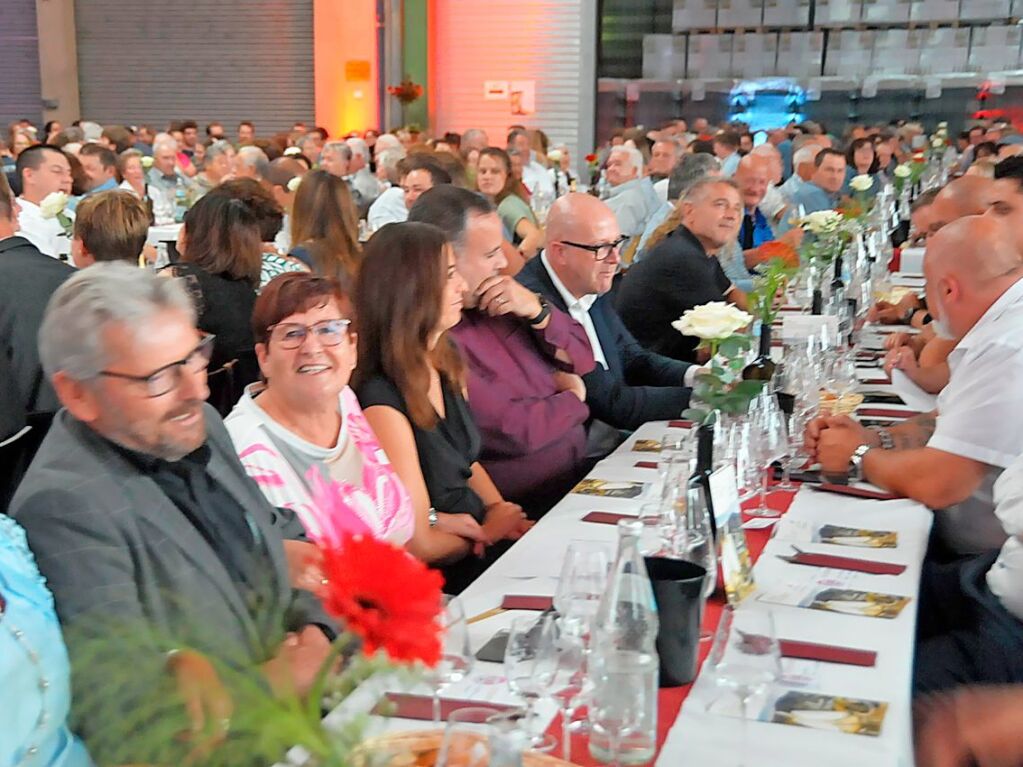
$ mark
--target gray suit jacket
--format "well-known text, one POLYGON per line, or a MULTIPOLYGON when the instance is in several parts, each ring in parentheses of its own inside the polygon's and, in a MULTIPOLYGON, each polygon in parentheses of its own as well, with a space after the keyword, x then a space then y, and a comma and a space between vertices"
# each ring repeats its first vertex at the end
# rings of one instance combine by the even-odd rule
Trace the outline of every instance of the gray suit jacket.
MULTIPOLYGON (((266 576, 257 606, 248 605, 213 550, 152 479, 142 475, 120 452, 65 410, 59 413, 14 498, 10 511, 26 531, 40 569, 52 590, 74 664, 77 651, 88 652, 91 664, 97 645, 85 643, 98 635, 110 641, 110 652, 118 651, 115 636, 103 637, 107 627, 127 627, 132 634, 134 661, 154 671, 163 669, 163 651, 188 644, 240 667, 262 663, 274 655, 285 632, 312 623, 331 625, 313 595, 290 589, 282 539, 304 537, 300 522, 285 510, 273 508, 243 470, 221 419, 207 404, 205 412, 211 457, 208 471, 244 508, 255 539, 264 541, 268 552, 266 576)), ((78 720, 86 738, 91 725, 103 723, 78 720)))

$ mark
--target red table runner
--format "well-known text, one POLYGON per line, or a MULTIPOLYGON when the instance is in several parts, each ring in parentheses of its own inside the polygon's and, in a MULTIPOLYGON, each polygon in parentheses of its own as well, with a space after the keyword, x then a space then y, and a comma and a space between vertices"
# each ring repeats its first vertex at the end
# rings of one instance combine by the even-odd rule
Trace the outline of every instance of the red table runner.
MULTIPOLYGON (((658 697, 657 750, 658 755, 670 730, 677 718, 682 705, 693 685, 689 684, 681 687, 660 689, 658 697)), ((720 587, 707 601, 703 618, 703 631, 714 634, 726 601, 723 591, 720 587)), ((582 734, 572 736, 571 749, 571 762, 584 767, 596 767, 601 764, 590 755, 588 748, 588 735, 582 734)), ((769 539, 773 528, 745 530, 749 551, 754 562, 758 559, 769 539)), ((794 497, 794 492, 775 490, 768 493, 768 506, 783 513, 788 510, 794 497)), ((548 732, 558 740, 558 746, 551 754, 560 758, 562 753, 560 744, 562 732, 561 717, 557 716, 548 732)), ((711 648, 711 641, 704 641, 700 643, 699 666, 705 660, 711 648)), ((757 505, 760 498, 754 497, 741 504, 744 510, 757 505)), ((744 521, 751 518, 744 514, 744 521)))

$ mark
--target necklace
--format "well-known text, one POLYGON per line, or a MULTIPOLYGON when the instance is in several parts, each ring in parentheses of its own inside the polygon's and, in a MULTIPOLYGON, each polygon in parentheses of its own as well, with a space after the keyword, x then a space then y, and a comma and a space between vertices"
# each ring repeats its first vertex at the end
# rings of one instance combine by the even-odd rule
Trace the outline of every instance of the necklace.
POLYGON ((38 743, 32 743, 33 739, 40 738, 49 718, 47 711, 47 696, 50 686, 50 682, 44 674, 41 666, 39 654, 34 650, 25 637, 25 632, 11 623, 6 611, 7 603, 5 597, 0 593, 0 623, 13 639, 15 643, 21 647, 36 673, 40 698, 40 711, 32 730, 28 738, 29 743, 21 759, 16 763, 15 767, 21 767, 30 763, 40 750, 38 743))

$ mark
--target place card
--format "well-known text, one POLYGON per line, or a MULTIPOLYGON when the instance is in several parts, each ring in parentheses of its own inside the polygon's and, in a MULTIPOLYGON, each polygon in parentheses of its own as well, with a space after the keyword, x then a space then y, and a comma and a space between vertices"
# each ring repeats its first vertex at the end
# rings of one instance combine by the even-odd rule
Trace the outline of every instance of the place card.
POLYGON ((844 588, 826 586, 821 582, 814 583, 808 588, 804 582, 760 592, 757 598, 762 602, 843 614, 852 616, 891 619, 896 618, 909 603, 910 597, 844 588))
POLYGON ((574 494, 589 495, 613 498, 634 499, 644 494, 648 487, 647 483, 627 481, 614 481, 598 479, 583 479, 570 492, 574 494))
POLYGON ((898 547, 898 534, 893 531, 862 529, 825 523, 818 528, 815 523, 804 520, 797 520, 790 517, 784 517, 779 522, 772 537, 777 540, 795 543, 821 543, 862 548, 893 549, 898 547))
POLYGON ((582 521, 591 523, 616 525, 620 520, 627 519, 638 519, 638 516, 634 515, 600 511, 591 511, 582 517, 582 521))
POLYGON ((661 448, 661 444, 658 440, 646 439, 640 439, 635 441, 632 447, 632 452, 646 452, 659 453, 661 448))
POLYGON ((880 736, 888 707, 887 703, 877 701, 801 691, 787 691, 775 700, 767 720, 773 723, 872 737, 880 736))
POLYGON ((741 510, 734 466, 727 465, 711 474, 709 481, 710 493, 718 537, 719 557, 728 603, 738 605, 755 590, 752 560, 742 526, 741 510))

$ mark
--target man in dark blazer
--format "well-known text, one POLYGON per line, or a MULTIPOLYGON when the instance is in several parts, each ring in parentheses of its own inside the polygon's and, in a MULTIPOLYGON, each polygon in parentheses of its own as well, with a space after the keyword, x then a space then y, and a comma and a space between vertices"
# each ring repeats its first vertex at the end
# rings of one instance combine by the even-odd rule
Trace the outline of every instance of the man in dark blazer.
MULTIPOLYGON (((54 413, 59 406, 51 385, 43 376, 39 361, 36 338, 45 308, 51 295, 76 270, 61 261, 43 254, 27 239, 18 235, 18 214, 15 200, 5 178, 0 174, 0 353, 7 358, 9 371, 14 379, 10 388, 14 398, 14 407, 25 415, 32 412, 54 413)), ((0 433, 0 440, 11 435, 0 433)))
POLYGON ((150 704, 167 690, 166 654, 184 648, 204 653, 228 665, 263 675, 270 687, 304 690, 326 657, 334 629, 313 594, 292 588, 287 552, 302 555, 304 533, 293 513, 271 507, 242 467, 221 419, 206 402, 210 338, 200 339, 190 298, 180 283, 122 263, 102 263, 78 272, 54 294, 40 330, 40 352, 45 369, 63 405, 11 503, 11 513, 26 530, 29 544, 53 594, 76 676, 73 722, 99 764, 109 761, 102 742, 105 720, 150 704), (116 682, 94 679, 102 668, 115 669, 116 682), (111 696, 100 705, 92 698, 97 694, 111 696))
POLYGON ((595 369, 583 377, 586 388, 586 401, 595 419, 621 430, 633 430, 645 422, 677 418, 688 405, 692 381, 698 367, 645 350, 630 334, 615 311, 608 293, 620 261, 621 234, 615 215, 605 203, 590 195, 570 194, 561 198, 552 206, 546 226, 546 245, 543 253, 529 262, 519 273, 517 279, 528 288, 543 295, 551 304, 566 312, 582 325, 590 341, 597 364, 595 369))

